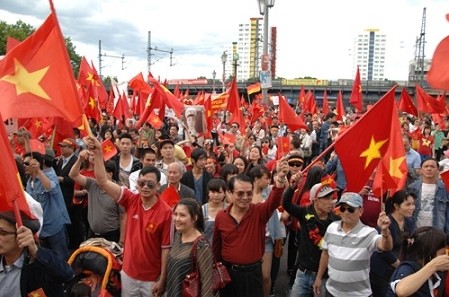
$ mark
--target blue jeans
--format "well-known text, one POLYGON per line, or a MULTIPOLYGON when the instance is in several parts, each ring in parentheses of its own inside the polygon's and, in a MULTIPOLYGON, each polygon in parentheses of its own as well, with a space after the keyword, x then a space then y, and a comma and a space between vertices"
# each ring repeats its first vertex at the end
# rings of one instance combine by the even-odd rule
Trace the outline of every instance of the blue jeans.
MULTIPOLYGON (((299 269, 298 269, 296 274, 296 278, 291 290, 290 297, 312 297, 314 296, 313 289, 313 284, 315 280, 316 276, 316 273, 306 270, 306 272, 304 272, 299 269)), ((325 290, 325 287, 326 279, 323 279, 321 292, 324 294, 325 290)))
POLYGON ((65 226, 63 226, 60 231, 59 231, 55 234, 51 236, 43 238, 39 238, 40 243, 42 247, 48 248, 52 250, 62 259, 66 261, 67 261, 69 257, 69 253, 67 245, 67 240, 65 226))

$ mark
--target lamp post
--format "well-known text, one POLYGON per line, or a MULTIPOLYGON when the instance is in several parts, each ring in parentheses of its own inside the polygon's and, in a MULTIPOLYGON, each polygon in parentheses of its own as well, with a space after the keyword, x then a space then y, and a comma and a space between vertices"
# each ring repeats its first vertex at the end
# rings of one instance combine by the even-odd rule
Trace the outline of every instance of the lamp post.
POLYGON ((215 84, 216 72, 217 71, 213 70, 212 75, 213 81, 212 90, 212 94, 213 94, 217 93, 215 91, 215 84))
MULTIPOLYGON (((261 65, 262 71, 267 71, 269 70, 268 61, 269 63, 268 52, 268 46, 269 24, 269 9, 273 7, 275 3, 275 0, 258 0, 259 10, 260 14, 264 16, 263 40, 263 49, 262 60, 261 65)), ((268 104, 267 88, 262 88, 263 103, 268 104)))
POLYGON ((223 66, 222 81, 222 92, 224 92, 226 91, 225 84, 225 70, 227 69, 225 69, 227 58, 227 51, 225 50, 222 55, 221 58, 223 66))

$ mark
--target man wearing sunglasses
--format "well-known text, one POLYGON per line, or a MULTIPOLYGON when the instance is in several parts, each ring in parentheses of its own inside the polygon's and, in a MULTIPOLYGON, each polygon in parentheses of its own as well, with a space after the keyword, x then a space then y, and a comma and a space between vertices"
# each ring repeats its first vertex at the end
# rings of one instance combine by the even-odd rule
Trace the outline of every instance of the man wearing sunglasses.
POLYGON ((390 220, 382 210, 379 215, 377 223, 380 233, 374 228, 364 225, 360 220, 363 210, 363 199, 359 194, 351 192, 346 192, 341 197, 338 203, 341 215, 341 221, 337 221, 330 224, 326 231, 323 242, 319 268, 313 287, 316 296, 322 296, 321 286, 324 273, 327 269, 329 277, 325 285, 326 291, 324 296, 328 297, 337 296, 344 296, 348 297, 357 296, 372 296, 372 292, 369 279, 370 257, 374 251, 388 251, 392 249, 393 245, 392 238, 389 230, 390 220))
POLYGON ((171 244, 170 237, 172 229, 172 211, 170 207, 159 199, 158 193, 161 174, 155 166, 147 166, 141 170, 137 182, 138 193, 133 193, 127 187, 122 187, 108 179, 103 160, 101 144, 97 138, 90 136, 87 140, 87 145, 94 157, 94 170, 98 185, 113 199, 119 204, 124 207, 127 215, 126 222, 126 235, 124 248, 123 265, 121 273, 122 291, 122 296, 139 296, 146 297, 163 295, 165 288, 167 259, 171 244))

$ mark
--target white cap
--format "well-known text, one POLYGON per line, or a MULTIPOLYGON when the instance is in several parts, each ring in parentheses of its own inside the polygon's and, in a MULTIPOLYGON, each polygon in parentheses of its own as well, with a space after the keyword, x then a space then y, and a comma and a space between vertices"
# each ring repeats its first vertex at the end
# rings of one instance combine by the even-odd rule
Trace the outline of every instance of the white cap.
POLYGON ((313 186, 310 191, 310 200, 312 201, 317 198, 322 198, 338 190, 336 189, 334 189, 328 185, 323 185, 320 183, 318 183, 313 186))

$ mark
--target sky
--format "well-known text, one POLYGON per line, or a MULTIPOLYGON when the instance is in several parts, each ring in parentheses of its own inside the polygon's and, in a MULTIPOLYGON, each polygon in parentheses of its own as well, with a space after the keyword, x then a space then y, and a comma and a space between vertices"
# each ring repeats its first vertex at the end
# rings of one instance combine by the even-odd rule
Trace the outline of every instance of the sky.
MULTIPOLYGON (((193 79, 201 76, 211 78, 214 69, 220 79, 222 72, 221 54, 238 38, 238 24, 249 22, 250 17, 260 17, 257 0, 229 0, 225 1, 209 0, 166 0, 162 1, 140 0, 103 0, 99 1, 85 0, 70 1, 66 0, 53 0, 63 34, 71 39, 79 55, 84 56, 99 70, 99 40, 101 40, 102 60, 101 74, 115 76, 121 81, 126 81, 142 71, 145 78, 148 72, 147 54, 148 34, 151 30, 151 47, 162 51, 153 51, 152 62, 150 69, 153 76, 163 79, 193 79), (171 64, 169 54, 164 52, 173 50, 171 64), (122 68, 122 54, 124 63, 122 68)), ((449 2, 445 0, 315 0, 308 1, 287 0, 276 0, 269 13, 269 25, 277 27, 277 76, 290 79, 308 76, 326 80, 353 79, 352 66, 352 46, 357 34, 368 28, 375 28, 388 35, 385 77, 391 80, 407 80, 409 63, 415 56, 415 42, 421 31, 423 10, 426 6, 425 56, 430 59, 438 43, 449 34, 449 23, 445 15, 449 13, 449 2)), ((36 27, 41 25, 50 12, 49 2, 45 0, 0 0, 0 20, 13 24, 19 20, 36 27)))

